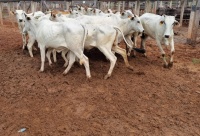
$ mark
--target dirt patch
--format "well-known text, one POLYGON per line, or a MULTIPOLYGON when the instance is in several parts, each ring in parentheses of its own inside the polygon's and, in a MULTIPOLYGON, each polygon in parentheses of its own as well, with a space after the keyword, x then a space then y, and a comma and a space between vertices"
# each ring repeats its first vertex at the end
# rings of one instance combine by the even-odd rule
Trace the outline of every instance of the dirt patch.
MULTIPOLYGON (((49 68, 47 61, 45 64, 45 73, 38 73, 40 66, 40 56, 39 51, 34 51, 34 58, 30 58, 27 51, 22 52, 22 41, 21 36, 17 28, 0 27, 0 124, 0 135, 9 135, 14 136, 23 135, 27 136, 60 135, 95 135, 120 136, 124 135, 129 136, 147 135, 164 136, 171 136, 180 135, 178 136, 200 135, 200 75, 200 65, 196 60, 200 59, 200 45, 194 47, 184 44, 177 39, 184 37, 185 28, 179 29, 180 36, 175 36, 176 46, 175 61, 173 69, 164 69, 162 66, 162 60, 158 49, 154 40, 149 39, 147 45, 147 53, 148 57, 146 58, 139 54, 134 58, 129 58, 130 64, 134 67, 134 71, 128 70, 125 66, 122 57, 117 55, 118 60, 111 78, 107 80, 102 79, 108 70, 110 64, 100 52, 94 51, 89 53, 90 64, 92 79, 89 83, 86 79, 84 67, 76 63, 67 76, 62 76, 64 60, 58 54, 58 62, 49 68), (26 131, 22 133, 17 132, 22 128, 26 128, 26 131)), ((168 47, 165 47, 166 52, 169 53, 168 47)))

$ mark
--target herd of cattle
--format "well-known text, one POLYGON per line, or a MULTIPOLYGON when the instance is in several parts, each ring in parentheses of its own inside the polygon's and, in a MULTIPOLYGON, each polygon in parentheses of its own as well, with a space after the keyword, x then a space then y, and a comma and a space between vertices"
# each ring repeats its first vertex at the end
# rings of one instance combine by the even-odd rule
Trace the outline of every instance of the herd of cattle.
POLYGON ((77 60, 85 66, 86 74, 87 78, 91 78, 88 57, 84 55, 84 49, 90 50, 92 48, 96 47, 103 53, 110 62, 110 67, 108 72, 104 78, 108 79, 111 75, 117 59, 115 53, 119 54, 123 57, 126 67, 130 69, 133 69, 129 63, 127 58, 133 50, 135 56, 135 51, 146 54, 145 43, 148 36, 156 40, 157 45, 161 52, 164 63, 164 67, 173 67, 173 58, 175 50, 174 47, 174 38, 173 26, 178 24, 174 16, 162 15, 162 16, 149 13, 146 13, 139 17, 131 12, 129 9, 121 13, 120 12, 114 13, 110 10, 103 12, 99 9, 78 7, 77 9, 71 9, 68 11, 53 11, 45 13, 38 11, 33 13, 27 14, 22 10, 17 10, 13 13, 17 19, 19 30, 21 31, 23 42, 23 49, 27 46, 30 56, 33 57, 32 51, 34 42, 37 41, 41 56, 41 65, 40 72, 44 71, 45 54, 51 66, 52 62, 50 57, 52 53, 53 55, 54 62, 56 62, 56 52, 61 52, 62 57, 65 61, 64 67, 67 67, 63 73, 63 74, 67 74, 74 63, 77 60), (171 49, 171 56, 169 62, 166 60, 165 53, 161 45, 163 43, 166 45, 170 45, 171 49), (125 42, 128 48, 128 51, 118 46, 121 41, 125 42), (141 36, 141 44, 140 48, 137 48, 137 36, 141 36), (28 43, 26 38, 28 34, 28 43))

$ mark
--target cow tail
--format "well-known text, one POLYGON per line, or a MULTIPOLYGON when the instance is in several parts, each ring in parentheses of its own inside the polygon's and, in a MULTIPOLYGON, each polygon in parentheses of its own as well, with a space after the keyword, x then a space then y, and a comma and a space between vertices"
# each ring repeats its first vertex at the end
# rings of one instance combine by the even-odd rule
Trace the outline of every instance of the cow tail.
MULTIPOLYGON (((123 32, 117 27, 112 27, 116 30, 119 30, 121 33, 125 42, 129 48, 131 48, 133 47, 129 44, 128 43, 125 38, 123 32)), ((145 49, 135 48, 133 48, 134 50, 140 53, 145 53, 147 51, 145 49)))
POLYGON ((129 48, 133 48, 132 47, 126 40, 123 33, 120 29, 120 28, 114 26, 113 28, 116 30, 120 31, 125 42, 129 48))
MULTIPOLYGON (((87 36, 88 31, 87 30, 85 26, 81 24, 82 28, 83 26, 84 32, 84 33, 82 45, 82 50, 84 50, 85 41, 87 36)), ((81 66, 84 62, 84 58, 83 60, 84 55, 83 52, 82 52, 79 63, 80 63, 81 66)))

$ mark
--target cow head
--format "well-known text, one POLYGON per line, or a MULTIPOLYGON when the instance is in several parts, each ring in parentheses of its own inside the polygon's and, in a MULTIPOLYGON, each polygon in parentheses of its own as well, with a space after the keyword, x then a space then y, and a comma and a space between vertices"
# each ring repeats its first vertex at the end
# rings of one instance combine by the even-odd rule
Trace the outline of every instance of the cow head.
POLYGON ((52 12, 51 11, 51 15, 49 19, 52 21, 56 19, 56 14, 52 12))
POLYGON ((71 18, 75 18, 81 16, 83 14, 77 10, 70 10, 70 16, 71 18))
POLYGON ((15 12, 11 11, 11 14, 15 15, 17 19, 18 23, 20 23, 24 22, 24 17, 23 19, 24 15, 22 14, 26 13, 22 10, 16 10, 15 12))
POLYGON ((122 12, 121 15, 122 20, 123 19, 127 18, 134 17, 134 15, 131 10, 126 10, 122 12))
POLYGON ((141 22, 140 18, 136 15, 133 14, 133 15, 130 19, 132 27, 133 27, 134 31, 142 33, 143 31, 144 33, 144 29, 141 22))
POLYGON ((165 29, 164 34, 164 36, 163 34, 164 38, 170 38, 171 37, 173 32, 173 28, 174 26, 179 24, 178 21, 175 20, 175 16, 172 16, 162 15, 159 23, 163 28, 164 26, 164 31, 165 29))

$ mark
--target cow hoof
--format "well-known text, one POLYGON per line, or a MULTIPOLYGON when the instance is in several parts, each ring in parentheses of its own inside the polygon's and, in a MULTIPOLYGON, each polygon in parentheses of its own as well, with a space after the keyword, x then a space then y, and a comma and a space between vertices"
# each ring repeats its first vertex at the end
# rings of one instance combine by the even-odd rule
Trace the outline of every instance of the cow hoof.
POLYGON ((132 55, 133 58, 136 58, 136 55, 132 55))
POLYGON ((87 76, 87 81, 91 82, 91 76, 87 76))
POLYGON ((62 72, 63 76, 66 76, 68 72, 63 72, 63 74, 62 72))
POLYGON ((166 64, 163 65, 164 68, 168 68, 168 65, 166 64))
POLYGON ((40 70, 37 72, 41 73, 45 70, 40 70))
POLYGON ((109 74, 105 75, 104 79, 106 80, 106 79, 110 78, 110 76, 112 75, 109 74))
POLYGON ((133 71, 133 67, 129 65, 130 66, 127 66, 128 69, 133 71))
POLYGON ((147 58, 147 54, 145 53, 143 54, 145 58, 147 58))
POLYGON ((52 63, 51 63, 49 65, 52 69, 52 63))
POLYGON ((170 62, 168 65, 169 68, 173 67, 173 62, 170 62))

